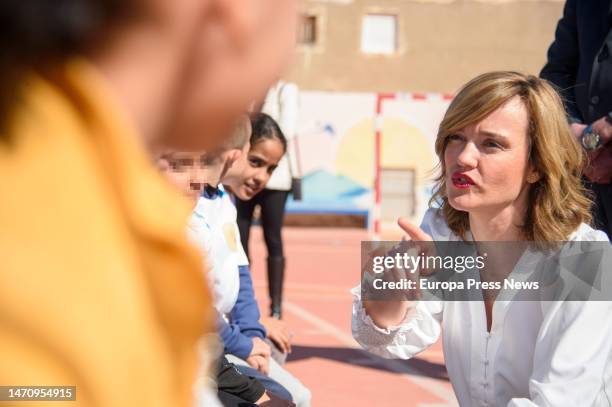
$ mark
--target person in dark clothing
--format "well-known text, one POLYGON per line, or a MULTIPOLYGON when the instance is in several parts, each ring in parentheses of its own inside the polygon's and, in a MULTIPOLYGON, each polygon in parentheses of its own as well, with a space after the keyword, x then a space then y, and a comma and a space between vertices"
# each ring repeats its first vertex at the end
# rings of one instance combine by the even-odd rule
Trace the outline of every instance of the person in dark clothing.
POLYGON ((296 130, 298 110, 299 92, 296 84, 280 81, 269 90, 264 102, 257 110, 266 116, 261 116, 255 121, 253 129, 254 133, 262 133, 273 134, 277 132, 283 135, 286 140, 285 153, 264 189, 253 197, 246 200, 239 197, 236 201, 236 205, 238 213, 238 222, 242 243, 248 256, 249 233, 253 220, 254 211, 256 206, 260 207, 260 219, 267 251, 267 274, 270 309, 269 315, 278 319, 282 319, 282 299, 285 275, 286 261, 283 245, 282 230, 287 199, 292 189, 292 180, 300 174, 296 145, 296 130))
POLYGON ((265 242, 268 249, 267 268, 268 283, 270 300, 270 315, 280 319, 282 315, 281 309, 285 264, 285 260, 281 235, 285 205, 289 192, 265 189, 249 200, 236 199, 236 204, 238 215, 238 225, 244 249, 248 255, 248 244, 250 236, 250 229, 253 222, 253 216, 256 206, 260 206, 261 210, 260 215, 265 242))
POLYGON ((236 369, 235 365, 229 362, 224 355, 217 360, 217 384, 219 399, 226 406, 226 401, 234 403, 246 402, 254 404, 264 396, 265 390, 263 384, 256 379, 243 374, 236 369))
POLYGON ((233 364, 240 373, 244 375, 260 382, 268 392, 274 394, 283 399, 289 401, 293 401, 291 394, 286 388, 279 383, 273 379, 254 368, 250 367, 251 366, 235 365, 233 364))
POLYGON ((247 407, 256 406, 279 407, 294 407, 295 404, 265 389, 263 384, 259 380, 252 376, 242 373, 231 363, 227 360, 224 355, 217 360, 217 375, 218 397, 224 407, 247 407))
POLYGON ((612 169, 612 37, 611 22, 612 0, 595 0, 589 1, 567 0, 562 17, 557 26, 555 39, 548 51, 548 60, 539 76, 555 84, 564 99, 572 131, 589 155, 590 166, 584 170, 585 182, 593 192, 595 200, 594 212, 595 226, 612 237, 612 169))

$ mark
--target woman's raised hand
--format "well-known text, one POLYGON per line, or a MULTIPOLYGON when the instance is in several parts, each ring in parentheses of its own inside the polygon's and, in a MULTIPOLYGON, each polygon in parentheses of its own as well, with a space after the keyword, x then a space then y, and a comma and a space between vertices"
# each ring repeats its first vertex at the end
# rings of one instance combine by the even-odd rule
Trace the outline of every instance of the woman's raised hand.
MULTIPOLYGON (((412 246, 416 252, 421 253, 425 256, 436 256, 436 251, 432 236, 423 231, 420 227, 414 224, 405 218, 398 218, 398 224, 403 231, 406 232, 406 236, 404 236, 404 240, 414 242, 412 246)), ((422 275, 432 275, 436 270, 425 269, 421 268, 418 272, 422 275)))
MULTIPOLYGON (((406 317, 408 310, 416 304, 412 300, 420 298, 420 291, 418 287, 419 274, 428 274, 429 270, 416 269, 411 271, 394 267, 385 272, 387 280, 397 282, 404 280, 411 280, 416 283, 415 287, 407 291, 403 300, 396 300, 391 296, 386 300, 363 300, 363 304, 366 312, 377 326, 384 328, 400 324, 406 317)), ((403 243, 388 252, 384 252, 382 247, 370 254, 370 262, 367 263, 367 268, 371 268, 371 257, 384 255, 395 257, 397 253, 401 256, 405 251, 411 256, 418 256, 422 253, 428 255, 435 251, 432 237, 426 233, 419 227, 404 218, 400 218, 397 223, 406 234, 403 239, 403 243)))
POLYGON ((428 234, 423 231, 420 227, 415 225, 411 222, 405 218, 398 218, 398 224, 403 231, 407 233, 407 237, 410 237, 404 240, 419 241, 433 241, 432 237, 428 234))

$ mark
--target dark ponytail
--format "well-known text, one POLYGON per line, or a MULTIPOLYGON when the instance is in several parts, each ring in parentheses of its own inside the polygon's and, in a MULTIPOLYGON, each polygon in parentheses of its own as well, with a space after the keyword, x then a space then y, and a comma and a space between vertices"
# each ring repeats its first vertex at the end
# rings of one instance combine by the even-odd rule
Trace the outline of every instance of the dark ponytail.
POLYGON ((283 145, 283 152, 286 152, 287 148, 287 140, 277 122, 269 115, 260 112, 255 114, 251 118, 252 132, 249 144, 254 145, 266 139, 278 140, 283 145))
POLYGON ((0 124, 4 124, 10 109, 18 97, 22 76, 27 69, 43 69, 76 54, 83 53, 98 42, 104 34, 108 33, 110 28, 135 11, 135 1, 131 0, 0 0, 0 124))

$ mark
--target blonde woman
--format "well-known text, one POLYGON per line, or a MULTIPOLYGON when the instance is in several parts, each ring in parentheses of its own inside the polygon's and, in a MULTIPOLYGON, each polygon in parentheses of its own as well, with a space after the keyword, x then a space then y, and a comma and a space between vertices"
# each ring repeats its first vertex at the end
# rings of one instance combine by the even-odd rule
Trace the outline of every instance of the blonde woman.
MULTIPOLYGON (((533 241, 537 243, 572 240, 583 241, 607 241, 606 235, 589 227, 591 201, 586 197, 580 181, 583 158, 581 150, 570 131, 560 99, 549 84, 535 77, 512 72, 494 72, 479 76, 464 86, 451 104, 440 126, 436 142, 436 152, 440 160, 441 174, 437 180, 433 201, 441 202, 441 207, 427 212, 420 228, 402 220, 398 221, 410 239, 417 241, 435 240, 442 241, 533 241)), ((459 403, 463 406, 574 406, 609 405, 612 395, 610 355, 612 348, 612 307, 609 302, 562 302, 495 301, 494 297, 483 295, 483 301, 361 301, 359 290, 354 288, 353 336, 366 349, 381 356, 408 359, 437 341, 442 332, 446 366, 459 403)))

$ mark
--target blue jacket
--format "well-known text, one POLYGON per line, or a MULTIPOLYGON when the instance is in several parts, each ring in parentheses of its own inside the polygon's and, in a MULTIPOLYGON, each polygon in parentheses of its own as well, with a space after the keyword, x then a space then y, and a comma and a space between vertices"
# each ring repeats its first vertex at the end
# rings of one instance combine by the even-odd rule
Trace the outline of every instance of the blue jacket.
POLYGON ((249 266, 239 266, 240 286, 237 301, 229 315, 230 323, 226 322, 219 314, 218 322, 220 335, 223 341, 225 349, 225 353, 233 354, 245 360, 250 355, 253 346, 252 342, 252 338, 257 337, 263 339, 267 336, 264 326, 259 323, 260 315, 259 309, 255 298, 249 266))

